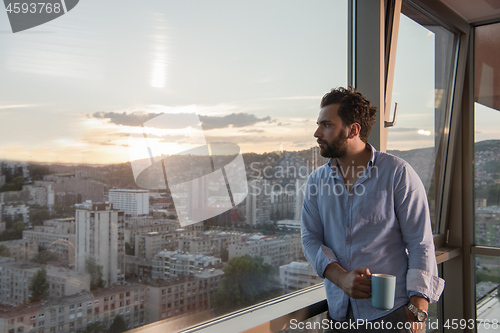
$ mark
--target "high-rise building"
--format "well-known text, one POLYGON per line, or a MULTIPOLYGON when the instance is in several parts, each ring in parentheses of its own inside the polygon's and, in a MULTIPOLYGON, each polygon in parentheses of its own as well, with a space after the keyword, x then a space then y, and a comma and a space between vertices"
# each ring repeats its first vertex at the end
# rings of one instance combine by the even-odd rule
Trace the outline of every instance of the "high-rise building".
POLYGON ((269 181, 262 179, 254 179, 249 182, 249 189, 248 194, 246 198, 246 223, 250 225, 254 225, 262 223, 270 223, 271 219, 271 187, 269 181))
POLYGON ((296 179, 295 190, 295 195, 294 200, 295 198, 294 211, 294 220, 297 221, 301 221, 301 216, 303 204, 304 201, 307 182, 307 179, 296 179))
POLYGON ((119 209, 124 211, 126 215, 132 216, 149 215, 149 191, 145 190, 138 190, 116 189, 109 189, 109 197, 108 199, 115 209, 119 209))
POLYGON ((86 259, 91 257, 94 258, 97 264, 103 266, 103 279, 107 282, 106 286, 111 286, 114 284, 121 284, 124 280, 124 256, 125 252, 124 239, 124 221, 125 215, 123 211, 112 208, 112 204, 93 204, 91 209, 76 209, 76 268, 78 272, 85 272, 85 267, 86 259))

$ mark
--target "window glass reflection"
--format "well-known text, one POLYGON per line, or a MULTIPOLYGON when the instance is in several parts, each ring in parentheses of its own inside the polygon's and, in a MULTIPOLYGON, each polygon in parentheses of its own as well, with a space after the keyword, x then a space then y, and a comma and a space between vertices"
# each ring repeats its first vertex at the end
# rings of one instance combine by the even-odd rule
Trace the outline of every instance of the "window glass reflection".
POLYGON ((0 100, 0 296, 7 332, 27 332, 34 328, 47 332, 69 332, 98 331, 112 327, 126 330, 165 320, 171 332, 320 282, 304 261, 299 234, 300 217, 305 181, 315 168, 325 162, 318 153, 313 135, 321 96, 333 87, 347 85, 347 1, 208 1, 103 1, 85 0, 57 19, 19 33, 11 33, 8 16, 0 17, 0 86, 2 93, 0 100))
POLYGON ((500 54, 500 49, 497 44, 500 24, 476 27, 475 55, 476 53, 475 63, 475 156, 475 240, 477 245, 500 246, 500 137, 497 126, 500 122, 500 116, 498 100, 498 83, 500 76, 495 74, 500 65, 498 58, 500 54))
POLYGON ((500 322, 500 294, 498 290, 500 283, 500 259, 496 257, 478 255, 475 257, 476 267, 476 307, 477 329, 478 332, 486 332, 492 329, 498 329, 500 322))
POLYGON ((449 119, 449 105, 448 100, 454 57, 454 35, 438 24, 424 17, 414 9, 407 5, 402 10, 400 21, 392 100, 392 110, 398 102, 398 113, 396 126, 389 128, 389 133, 387 147, 388 152, 402 158, 410 163, 422 180, 427 193, 434 232, 438 232, 438 224, 441 187, 444 179, 442 175, 447 146, 447 131, 449 119))

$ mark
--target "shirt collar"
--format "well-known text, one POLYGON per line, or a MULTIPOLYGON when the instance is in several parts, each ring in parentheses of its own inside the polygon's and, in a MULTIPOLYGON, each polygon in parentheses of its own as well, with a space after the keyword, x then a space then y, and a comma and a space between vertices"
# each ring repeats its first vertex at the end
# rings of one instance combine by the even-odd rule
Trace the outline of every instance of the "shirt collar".
MULTIPOLYGON (((333 175, 331 175, 335 178, 340 179, 340 173, 338 167, 337 159, 335 158, 330 158, 328 162, 329 167, 331 171, 332 169, 333 175)), ((375 164, 375 159, 377 150, 369 143, 366 143, 366 145, 371 151, 371 157, 366 168, 369 169, 375 164)))

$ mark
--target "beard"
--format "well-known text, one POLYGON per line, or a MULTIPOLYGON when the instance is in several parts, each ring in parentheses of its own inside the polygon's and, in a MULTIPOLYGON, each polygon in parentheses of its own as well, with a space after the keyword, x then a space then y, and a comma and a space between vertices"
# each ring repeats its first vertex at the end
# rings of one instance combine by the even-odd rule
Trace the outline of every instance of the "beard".
POLYGON ((338 136, 331 141, 330 142, 322 140, 318 140, 323 143, 324 143, 324 147, 320 148, 320 156, 327 158, 341 158, 347 155, 347 144, 348 140, 346 136, 346 130, 342 129, 338 136))

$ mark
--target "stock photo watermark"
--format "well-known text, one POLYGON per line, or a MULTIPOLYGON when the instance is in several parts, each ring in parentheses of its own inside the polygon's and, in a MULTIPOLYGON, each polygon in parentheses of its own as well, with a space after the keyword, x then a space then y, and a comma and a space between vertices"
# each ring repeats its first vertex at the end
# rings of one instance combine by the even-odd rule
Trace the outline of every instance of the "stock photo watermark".
POLYGON ((4 3, 11 27, 13 33, 15 33, 29 29, 43 24, 53 20, 65 14, 74 8, 78 4, 79 0, 43 0, 39 1, 33 0, 4 0, 4 3))
MULTIPOLYGON (((251 189, 249 195, 265 195, 269 196, 278 194, 291 195, 298 193, 305 196, 328 195, 340 196, 344 194, 360 196, 364 195, 366 191, 364 184, 355 185, 349 180, 344 183, 337 183, 332 185, 328 179, 321 179, 319 184, 312 183, 307 185, 306 181, 313 170, 307 160, 306 164, 298 167, 292 166, 265 166, 264 168, 260 162, 253 162, 249 165, 251 171, 249 185, 251 189), (291 183, 284 185, 278 183, 268 186, 260 186, 260 181, 264 180, 266 181, 280 178, 297 179, 301 181, 295 184, 291 183), (352 187, 352 192, 347 192, 347 189, 352 187)), ((369 168, 361 166, 356 167, 352 166, 343 167, 339 166, 333 168, 330 177, 342 177, 347 176, 358 179, 365 175, 369 178, 373 177, 378 178, 379 172, 378 167, 374 166, 369 168)))

